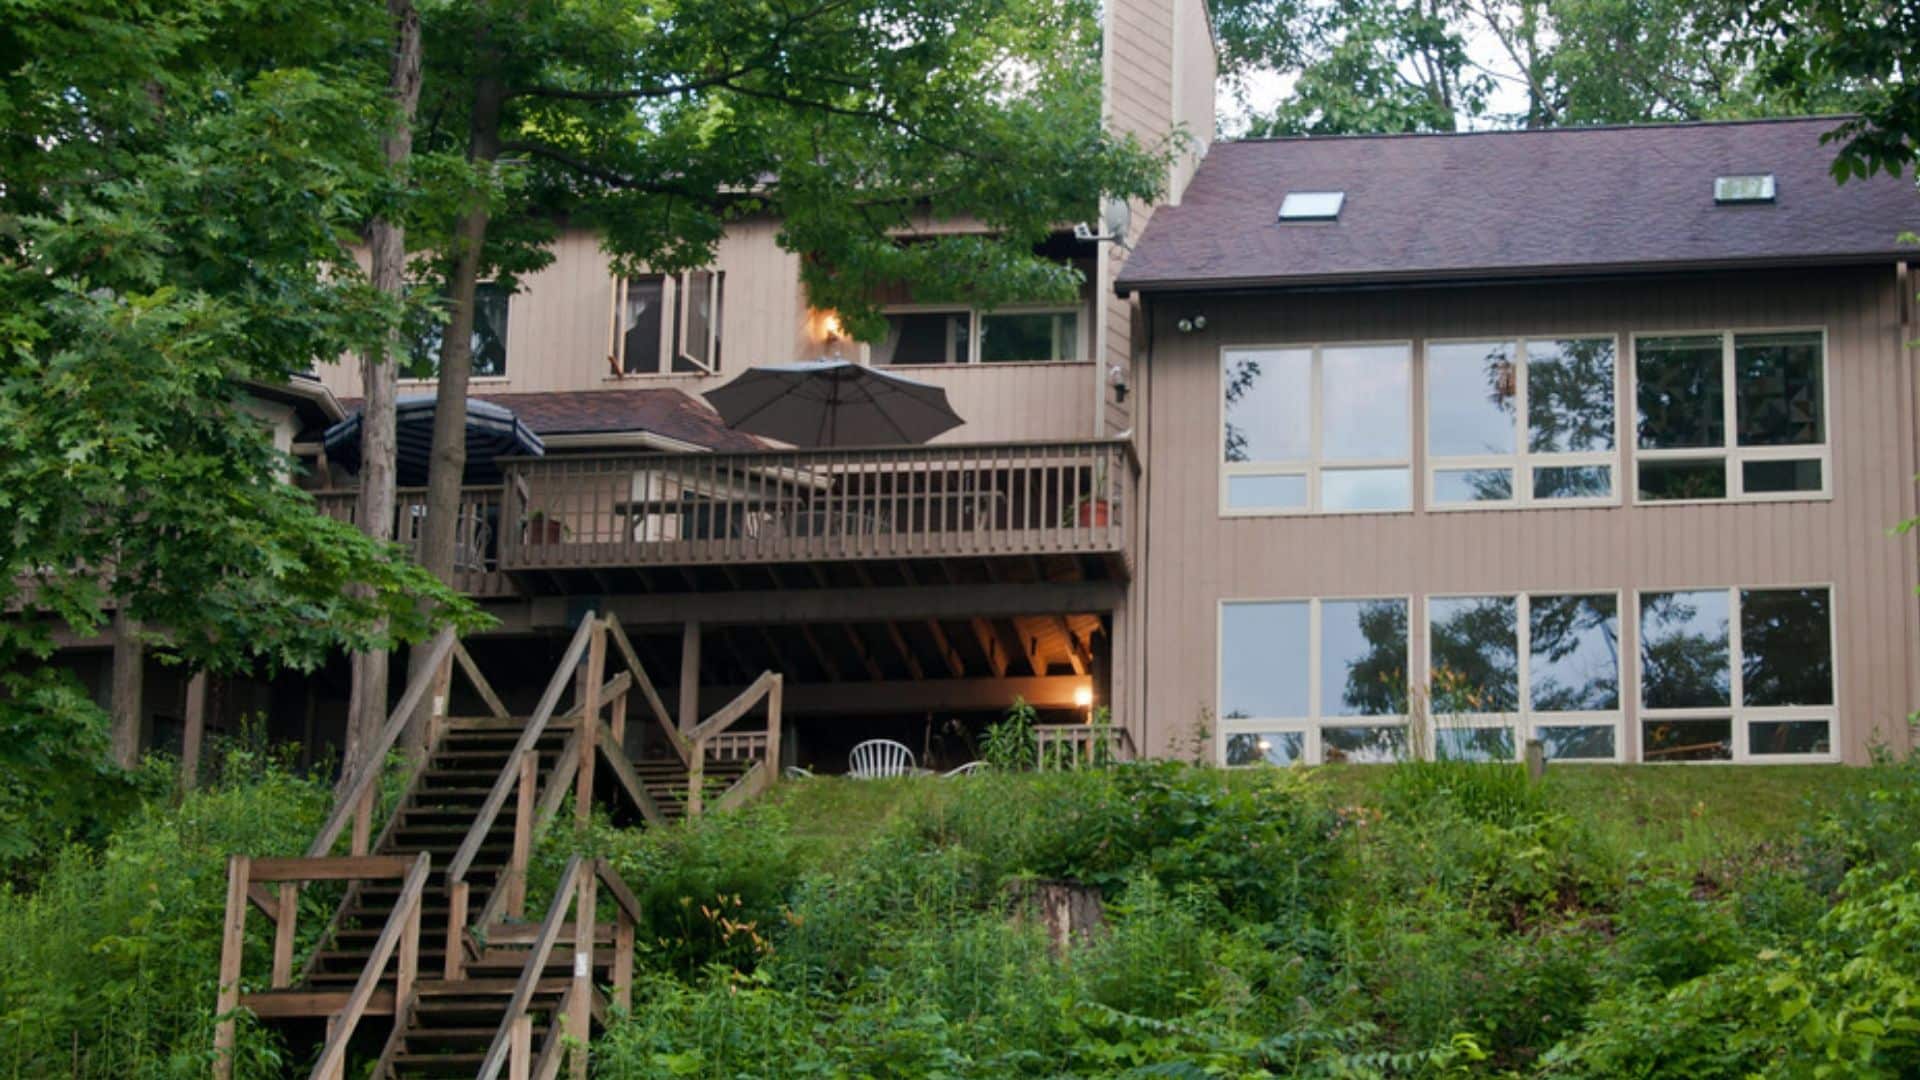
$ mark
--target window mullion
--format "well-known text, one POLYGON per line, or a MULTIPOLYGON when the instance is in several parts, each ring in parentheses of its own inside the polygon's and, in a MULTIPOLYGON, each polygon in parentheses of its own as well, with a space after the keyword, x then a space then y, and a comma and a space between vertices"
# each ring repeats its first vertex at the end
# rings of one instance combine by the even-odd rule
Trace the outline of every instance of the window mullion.
POLYGON ((1321 475, 1323 462, 1322 443, 1324 427, 1322 401, 1323 378, 1322 371, 1322 348, 1314 345, 1309 366, 1310 376, 1309 399, 1310 408, 1309 509, 1314 514, 1322 511, 1322 490, 1321 475))
POLYGON ((1732 330, 1723 333, 1723 441, 1726 451, 1723 461, 1725 473, 1725 489, 1730 499, 1744 495, 1744 474, 1737 464, 1735 451, 1739 442, 1737 428, 1737 396, 1734 336, 1732 330))
POLYGON ((1742 623, 1743 617, 1741 587, 1735 586, 1729 588, 1729 674, 1729 703, 1733 761, 1742 762, 1748 760, 1749 748, 1744 711, 1744 665, 1742 623))
POLYGON ((1315 764, 1320 764, 1323 760, 1319 737, 1320 721, 1322 707, 1320 670, 1322 645, 1321 634, 1321 599, 1312 597, 1308 602, 1309 624, 1309 652, 1307 677, 1309 682, 1308 727, 1311 734, 1310 760, 1315 764))
POLYGON ((1528 419, 1529 415, 1529 378, 1530 366, 1527 338, 1517 338, 1514 343, 1515 385, 1515 436, 1514 499, 1517 506, 1528 506, 1532 504, 1532 491, 1528 419))

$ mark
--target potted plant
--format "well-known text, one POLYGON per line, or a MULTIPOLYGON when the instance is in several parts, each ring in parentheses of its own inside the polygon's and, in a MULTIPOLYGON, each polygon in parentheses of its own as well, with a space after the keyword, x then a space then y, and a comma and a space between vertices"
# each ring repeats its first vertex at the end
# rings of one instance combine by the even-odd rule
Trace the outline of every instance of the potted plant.
POLYGON ((526 526, 527 542, 531 544, 555 544, 564 540, 567 532, 564 522, 547 514, 544 510, 536 509, 529 513, 526 526))
POLYGON ((1106 462, 1104 458, 1096 463, 1089 493, 1076 498, 1063 516, 1062 525, 1068 527, 1105 527, 1110 524, 1111 512, 1110 502, 1101 494, 1106 491, 1106 462))

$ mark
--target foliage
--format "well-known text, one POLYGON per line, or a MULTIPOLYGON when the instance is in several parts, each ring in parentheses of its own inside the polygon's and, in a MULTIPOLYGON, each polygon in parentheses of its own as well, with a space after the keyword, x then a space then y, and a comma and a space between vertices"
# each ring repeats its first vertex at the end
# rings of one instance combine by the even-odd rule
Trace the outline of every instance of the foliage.
POLYGON ((1002 719, 992 724, 986 729, 981 747, 981 758, 992 768, 1004 771, 1019 771, 1033 768, 1035 761, 1035 726, 1038 712, 1022 698, 1017 698, 1002 719))
MULTIPOLYGON (((0 601, 25 613, 0 624, 0 670, 48 653, 54 627, 93 635, 115 603, 154 629, 148 643, 164 657, 219 671, 315 664, 331 650, 419 638, 445 616, 471 623, 476 611, 388 548, 314 512, 310 498, 284 481, 292 463, 247 409, 246 387, 275 384, 377 336, 391 314, 369 294, 349 251, 359 221, 383 197, 384 177, 364 135, 380 101, 338 64, 344 46, 364 29, 357 4, 237 5, 188 0, 148 5, 24 2, 10 5, 0 41, 0 121, 11 135, 0 150, 0 449, 0 601)), ((8 718, 7 724, 91 723, 76 698, 7 694, 0 710, 43 709, 38 719, 8 718)))
MULTIPOLYGON (((1283 0, 1222 0, 1211 5, 1223 73, 1242 114, 1232 122, 1260 135, 1413 132, 1487 126, 1547 126, 1753 117, 1842 108, 1849 99, 1845 77, 1768 78, 1753 56, 1754 39, 1742 5, 1684 0, 1283 0), (1268 104, 1262 92, 1273 72, 1291 76, 1279 101, 1268 104), (1498 102, 1516 97, 1521 107, 1500 111, 1498 102)), ((1780 0, 1779 8, 1798 11, 1801 4, 1780 0)))
MULTIPOLYGON (((219 765, 220 782, 173 805, 168 788, 133 812, 98 852, 77 844, 59 851, 29 891, 0 890, 0 1029, 0 1073, 11 1076, 67 1075, 104 1078, 203 1075, 211 1068, 215 973, 218 966, 229 854, 291 855, 304 849, 331 803, 326 784, 294 776, 274 762, 233 751, 219 765)), ((292 1067, 265 1031, 243 1024, 240 1075, 279 1075, 292 1067)), ((302 898, 303 949, 325 922, 338 895, 312 889, 302 898)), ((250 919, 247 971, 257 978, 267 970, 272 936, 263 919, 250 919)))
POLYGON ((1833 169, 1836 179, 1863 178, 1880 171, 1904 176, 1920 148, 1920 86, 1912 79, 1912 60, 1920 35, 1920 12, 1906 4, 1883 4, 1854 0, 1767 0, 1744 9, 1744 24, 1769 86, 1816 106, 1841 95, 1851 116, 1839 120, 1827 139, 1840 145, 1833 169))

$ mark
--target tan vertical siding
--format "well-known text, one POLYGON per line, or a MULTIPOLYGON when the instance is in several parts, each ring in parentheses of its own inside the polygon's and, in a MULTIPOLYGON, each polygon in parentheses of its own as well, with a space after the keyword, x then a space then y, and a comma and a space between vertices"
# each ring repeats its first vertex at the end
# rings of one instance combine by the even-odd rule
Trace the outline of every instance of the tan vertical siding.
MULTIPOLYGON (((475 391, 505 393, 591 390, 605 387, 678 386, 691 392, 705 387, 714 378, 702 375, 633 376, 611 379, 607 359, 610 341, 613 277, 608 256, 601 250, 596 233, 567 229, 556 240, 550 265, 521 279, 521 290, 512 298, 508 323, 507 375, 501 379, 475 379, 475 391)), ((753 364, 790 361, 818 355, 820 344, 809 336, 809 312, 799 278, 797 258, 776 245, 777 222, 759 219, 734 223, 720 242, 713 267, 726 273, 722 318, 722 379, 753 364)), ((344 361, 321 365, 321 380, 339 396, 360 396, 358 365, 344 361)), ((431 383, 403 383, 402 392, 423 392, 431 383)))
MULTIPOLYGON (((1444 593, 1584 589, 1623 591, 1622 657, 1638 655, 1633 591, 1652 588, 1831 584, 1833 592, 1840 747, 1849 761, 1862 761, 1875 740, 1906 746, 1906 715, 1916 707, 1916 542, 1887 535, 1888 527, 1915 514, 1915 392, 1893 271, 1877 268, 1600 284, 1323 294, 1261 299, 1194 298, 1158 303, 1149 413, 1152 478, 1145 605, 1148 743, 1162 749, 1188 729, 1197 710, 1215 704, 1217 603, 1233 597, 1413 595, 1414 671, 1424 671, 1425 596, 1444 593), (1624 506, 1427 513, 1424 503, 1424 438, 1415 438, 1416 511, 1398 514, 1222 519, 1218 508, 1219 351, 1223 346, 1315 341, 1415 339, 1414 414, 1424 413, 1423 338, 1599 332, 1620 337, 1616 400, 1630 442, 1629 337, 1634 332, 1734 329, 1787 325, 1826 327, 1833 498, 1792 502, 1634 506, 1626 452, 1616 462, 1616 484, 1630 494, 1624 506), (1207 332, 1182 335, 1167 326, 1176 309, 1208 314, 1207 332)), ((1635 664, 1622 671, 1629 756, 1637 756, 1635 664)))

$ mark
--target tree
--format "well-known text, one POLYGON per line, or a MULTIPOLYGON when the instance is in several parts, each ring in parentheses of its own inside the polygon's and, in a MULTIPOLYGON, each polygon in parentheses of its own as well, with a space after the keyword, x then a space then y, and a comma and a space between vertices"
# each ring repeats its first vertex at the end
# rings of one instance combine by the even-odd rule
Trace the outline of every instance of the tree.
POLYGON ((1768 86, 1813 110, 1840 102, 1857 115, 1841 120, 1826 138, 1839 145, 1833 169, 1836 179, 1863 178, 1880 171, 1903 176, 1920 155, 1920 85, 1912 77, 1920 58, 1920 10, 1909 4, 1870 3, 1863 0, 1768 0, 1749 10, 1742 28, 1768 86))
POLYGON ((1809 98, 1761 78, 1741 25, 1746 8, 1719 0, 1286 0, 1217 0, 1213 9, 1222 47, 1223 72, 1237 90, 1251 132, 1266 134, 1319 134, 1451 130, 1460 125, 1543 127, 1582 124, 1711 119, 1777 115, 1840 103, 1830 91, 1809 98), (1254 72, 1290 75, 1292 85, 1278 103, 1259 102, 1248 92, 1254 72))
POLYGON ((30 661, 51 651, 56 628, 91 636, 117 610, 140 622, 161 658, 215 671, 311 666, 339 647, 368 649, 423 636, 439 619, 472 620, 474 608, 407 563, 397 550, 316 514, 309 497, 285 481, 294 465, 245 407, 244 383, 282 384, 296 370, 378 339, 395 314, 368 290, 349 249, 383 175, 367 130, 379 130, 386 107, 351 67, 351 41, 365 39, 353 5, 317 3, 282 12, 187 0, 131 8, 104 0, 52 3, 15 4, 0 42, 0 336, 0 602, 19 614, 0 623, 1 707, 19 724, 43 702, 78 700, 48 692, 57 676, 30 661))
POLYGON ((874 340, 885 330, 874 300, 880 286, 909 281, 919 297, 995 303, 1069 297, 1080 283, 1076 270, 1035 257, 1034 248, 1059 222, 1084 218, 1103 194, 1150 199, 1164 174, 1165 156, 1105 134, 1101 125, 1097 26, 1088 0, 697 0, 664 19, 616 0, 551 5, 496 0, 426 10, 421 149, 435 157, 438 185, 415 220, 420 274, 440 283, 445 307, 423 562, 444 580, 451 574, 477 286, 488 278, 511 288, 516 275, 543 264, 558 219, 597 226, 619 272, 673 272, 705 266, 729 223, 757 213, 781 220, 780 243, 803 256, 803 279, 814 307, 836 309, 853 335, 874 340), (981 221, 988 234, 899 239, 921 211, 981 221))
MULTIPOLYGON (((402 324, 397 324, 362 357, 363 403, 361 414, 361 485, 357 516, 362 531, 375 541, 393 540, 396 506, 398 364, 407 347, 402 324)), ((412 130, 421 87, 421 25, 412 0, 386 0, 392 38, 388 92, 394 114, 381 144, 384 161, 394 180, 403 183, 412 152, 412 130)), ((370 747, 385 718, 388 689, 389 653, 381 648, 355 655, 345 757, 358 767, 363 747, 370 747)), ((395 306, 404 309, 407 297, 405 231, 397 206, 375 217, 368 227, 372 287, 395 306)), ((343 769, 341 781, 347 784, 349 771, 343 769)))

